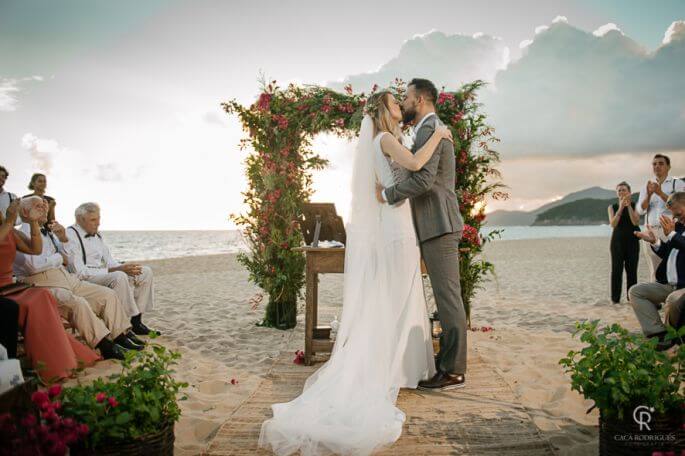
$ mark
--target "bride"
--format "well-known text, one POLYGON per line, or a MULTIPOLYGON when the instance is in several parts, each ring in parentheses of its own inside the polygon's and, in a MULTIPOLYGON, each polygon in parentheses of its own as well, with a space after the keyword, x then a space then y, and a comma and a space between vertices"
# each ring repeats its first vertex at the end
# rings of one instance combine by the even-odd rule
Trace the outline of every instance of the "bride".
POLYGON ((289 402, 272 405, 273 417, 262 424, 259 440, 260 447, 271 448, 277 455, 289 455, 298 451, 303 455, 336 454, 365 455, 396 441, 400 436, 406 415, 394 405, 400 388, 416 388, 419 381, 433 377, 435 369, 430 327, 423 293, 419 251, 409 203, 404 202, 394 206, 378 203, 375 197, 376 181, 387 187, 406 178, 409 172, 420 169, 430 158, 443 138, 452 139, 448 128, 439 126, 427 143, 414 156, 401 142, 402 137, 399 125, 402 115, 399 104, 390 92, 383 91, 369 97, 354 158, 352 185, 352 204, 348 222, 343 285, 343 310, 336 342, 329 360, 306 381, 302 395, 289 402))

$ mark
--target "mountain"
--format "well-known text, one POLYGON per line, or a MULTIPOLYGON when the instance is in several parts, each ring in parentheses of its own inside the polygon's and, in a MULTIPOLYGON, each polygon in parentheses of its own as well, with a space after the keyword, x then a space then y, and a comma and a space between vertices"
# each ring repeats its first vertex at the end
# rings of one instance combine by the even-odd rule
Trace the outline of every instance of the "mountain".
MULTIPOLYGON (((616 203, 618 200, 614 197, 609 199, 596 199, 588 198, 577 200, 551 208, 537 215, 534 226, 586 225, 591 225, 608 224, 608 206, 616 203)), ((632 195, 632 201, 636 202, 640 194, 636 193, 632 195)))
POLYGON ((551 209, 565 204, 584 199, 605 200, 616 197, 615 191, 605 189, 597 186, 571 193, 558 200, 546 204, 532 211, 512 211, 498 210, 488 214, 488 224, 491 226, 527 226, 531 225, 535 222, 538 215, 551 209))

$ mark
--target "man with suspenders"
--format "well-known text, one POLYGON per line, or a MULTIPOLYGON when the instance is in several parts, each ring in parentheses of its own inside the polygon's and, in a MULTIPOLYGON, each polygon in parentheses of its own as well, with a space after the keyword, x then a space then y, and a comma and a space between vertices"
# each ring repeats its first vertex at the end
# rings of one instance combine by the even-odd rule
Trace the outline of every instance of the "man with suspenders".
POLYGON ((131 263, 124 264, 114 259, 98 230, 100 223, 100 207, 95 203, 83 203, 75 211, 76 223, 67 229, 71 254, 69 269, 82 280, 108 287, 115 291, 131 321, 132 331, 137 335, 148 335, 152 330, 142 322, 142 314, 152 309, 154 305, 154 288, 152 271, 149 267, 131 263))
MULTIPOLYGON (((653 158, 652 165, 654 174, 656 178, 655 182, 650 180, 641 191, 639 197, 636 207, 638 214, 646 216, 644 222, 648 230, 654 232, 655 236, 662 241, 666 241, 661 227, 660 220, 661 215, 673 216, 666 206, 666 202, 671 194, 678 192, 685 191, 685 183, 680 179, 668 176, 671 166, 670 159, 667 155, 657 154, 653 158)), ((644 248, 650 272, 650 277, 652 282, 656 281, 655 273, 662 259, 650 248, 644 248)))

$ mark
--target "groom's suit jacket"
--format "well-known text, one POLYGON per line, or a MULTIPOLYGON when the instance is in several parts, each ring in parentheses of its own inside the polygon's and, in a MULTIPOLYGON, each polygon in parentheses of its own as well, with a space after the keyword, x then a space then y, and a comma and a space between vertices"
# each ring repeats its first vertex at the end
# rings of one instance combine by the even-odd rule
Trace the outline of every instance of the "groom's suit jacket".
MULTIPOLYGON (((395 204, 405 199, 410 199, 414 224, 419 242, 423 242, 446 234, 463 231, 463 220, 459 210, 457 199, 455 192, 456 166, 453 146, 450 141, 443 139, 430 159, 423 168, 410 174, 408 179, 384 190, 389 204, 395 204)), ((411 152, 415 153, 425 144, 434 132, 437 125, 442 125, 437 115, 433 115, 424 122, 416 133, 416 138, 411 152)))

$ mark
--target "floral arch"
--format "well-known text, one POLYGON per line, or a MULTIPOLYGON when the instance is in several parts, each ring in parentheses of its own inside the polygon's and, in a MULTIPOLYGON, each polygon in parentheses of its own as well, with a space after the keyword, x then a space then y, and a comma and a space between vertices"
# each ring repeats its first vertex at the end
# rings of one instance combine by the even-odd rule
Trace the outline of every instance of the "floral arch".
MULTIPOLYGON (((290 85, 283 89, 275 81, 265 86, 257 101, 246 107, 234 100, 221 104, 225 111, 239 117, 248 136, 241 141, 241 148, 253 148, 245 162, 248 187, 243 196, 248 209, 246 213, 230 216, 242 230, 249 247, 249 252, 240 254, 237 260, 249 270, 250 279, 269 296, 262 325, 285 329, 296 325, 297 303, 303 288, 305 262, 303 254, 292 249, 302 244, 303 239, 299 226, 302 204, 312 196, 312 171, 324 168, 328 162, 311 150, 311 140, 318 133, 327 132, 352 139, 359 131, 367 94, 354 92, 348 85, 343 94, 324 87, 290 85)), ((505 199, 509 196, 502 191, 501 175, 495 167, 499 162, 499 154, 490 147, 498 141, 477 101, 477 91, 485 84, 481 81, 475 81, 454 92, 440 91, 436 109, 441 120, 452 129, 457 163, 456 191, 465 225, 464 235, 460 244, 463 252, 460 257, 462 294, 468 317, 474 294, 486 276, 494 271, 494 266, 480 256, 484 244, 498 233, 481 236, 480 229, 485 219, 485 198, 505 199)), ((397 78, 390 89, 398 96, 402 96, 406 85, 397 78)))

